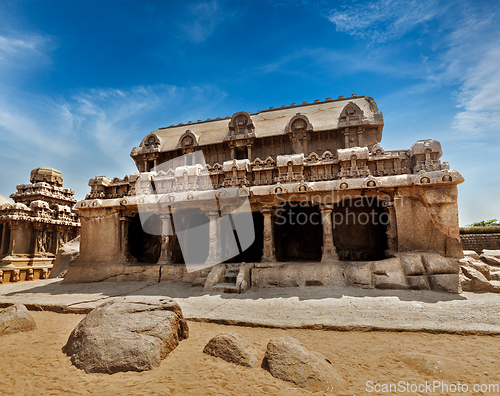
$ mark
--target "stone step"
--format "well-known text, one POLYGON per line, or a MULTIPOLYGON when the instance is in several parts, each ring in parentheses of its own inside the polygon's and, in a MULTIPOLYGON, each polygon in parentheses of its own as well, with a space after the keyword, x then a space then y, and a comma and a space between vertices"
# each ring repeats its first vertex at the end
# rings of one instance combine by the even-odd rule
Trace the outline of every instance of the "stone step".
POLYGON ((237 279, 237 275, 227 275, 227 273, 224 277, 225 282, 227 283, 231 283, 235 284, 237 279))
POLYGON ((239 293, 239 289, 237 288, 235 283, 219 283, 212 288, 213 291, 218 291, 226 293, 239 293))

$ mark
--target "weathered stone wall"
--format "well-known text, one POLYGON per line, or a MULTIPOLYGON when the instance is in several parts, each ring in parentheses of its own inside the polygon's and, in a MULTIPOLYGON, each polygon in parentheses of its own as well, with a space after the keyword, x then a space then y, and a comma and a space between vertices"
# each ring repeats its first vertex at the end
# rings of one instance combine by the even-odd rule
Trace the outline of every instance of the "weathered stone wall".
POLYGON ((464 250, 472 250, 480 254, 483 249, 494 250, 500 250, 500 232, 495 234, 471 234, 461 235, 462 246, 464 250))

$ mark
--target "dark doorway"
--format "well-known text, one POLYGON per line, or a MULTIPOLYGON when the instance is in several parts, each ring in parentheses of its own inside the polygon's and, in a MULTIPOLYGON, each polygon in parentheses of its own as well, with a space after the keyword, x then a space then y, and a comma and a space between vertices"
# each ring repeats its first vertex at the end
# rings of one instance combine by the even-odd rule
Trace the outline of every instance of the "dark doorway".
POLYGON ((139 262, 150 263, 157 263, 161 253, 161 242, 162 222, 158 215, 152 214, 145 222, 143 227, 139 214, 136 214, 129 226, 129 240, 130 252, 139 262), (144 232, 145 228, 149 232, 144 232))
POLYGON ((297 206, 278 209, 276 213, 274 227, 276 257, 278 261, 320 261, 323 236, 321 214, 317 206, 297 206))
MULTIPOLYGON (((239 263, 243 262, 247 263, 256 262, 260 262, 262 256, 263 250, 263 215, 259 212, 252 212, 252 217, 254 228, 254 232, 255 238, 252 244, 245 250, 236 256, 225 261, 227 263, 239 263)), ((224 235, 222 236, 223 246, 222 244, 224 250, 225 246, 225 242, 230 238, 235 238, 231 235, 226 234, 233 231, 226 228, 224 230, 224 235)), ((237 223, 238 214, 233 214, 237 223)))
POLYGON ((335 206, 333 215, 334 241, 340 260, 364 261, 367 260, 380 260, 385 258, 385 252, 387 249, 387 241, 386 228, 389 222, 388 213, 383 210, 382 203, 375 197, 366 198, 346 199, 335 206))

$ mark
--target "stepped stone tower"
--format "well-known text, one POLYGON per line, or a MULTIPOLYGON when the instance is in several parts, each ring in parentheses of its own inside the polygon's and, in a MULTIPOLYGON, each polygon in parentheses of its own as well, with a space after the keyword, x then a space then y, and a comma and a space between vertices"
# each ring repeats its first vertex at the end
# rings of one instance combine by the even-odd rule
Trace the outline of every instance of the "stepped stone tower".
POLYGON ((74 191, 63 187, 63 179, 61 173, 55 169, 44 167, 39 167, 31 171, 30 184, 21 184, 16 187, 17 191, 9 196, 15 203, 6 202, 0 205, 0 282, 16 282, 22 280, 44 279, 48 276, 59 247, 79 234, 80 224, 77 214, 72 208, 77 201, 74 197, 74 191))

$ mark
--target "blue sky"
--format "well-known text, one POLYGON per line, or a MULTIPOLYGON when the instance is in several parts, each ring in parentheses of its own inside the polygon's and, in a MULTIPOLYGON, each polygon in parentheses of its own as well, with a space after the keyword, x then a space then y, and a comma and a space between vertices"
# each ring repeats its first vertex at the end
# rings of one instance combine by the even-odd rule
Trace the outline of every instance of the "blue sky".
POLYGON ((428 0, 340 1, 262 1, 140 1, 35 1, 0 1, 0 194, 8 197, 19 183, 28 183, 30 170, 39 166, 50 166, 62 171, 66 187, 74 189, 79 200, 89 192, 88 180, 96 175, 123 176, 136 170, 129 153, 145 135, 161 126, 229 115, 242 110, 253 112, 261 109, 353 94, 372 96, 384 114, 385 124, 381 145, 385 150, 409 148, 417 139, 433 138, 440 141, 444 152, 443 159, 467 179, 459 188, 460 225, 484 219, 500 218, 500 23, 500 3, 496 1, 438 1, 428 0))

